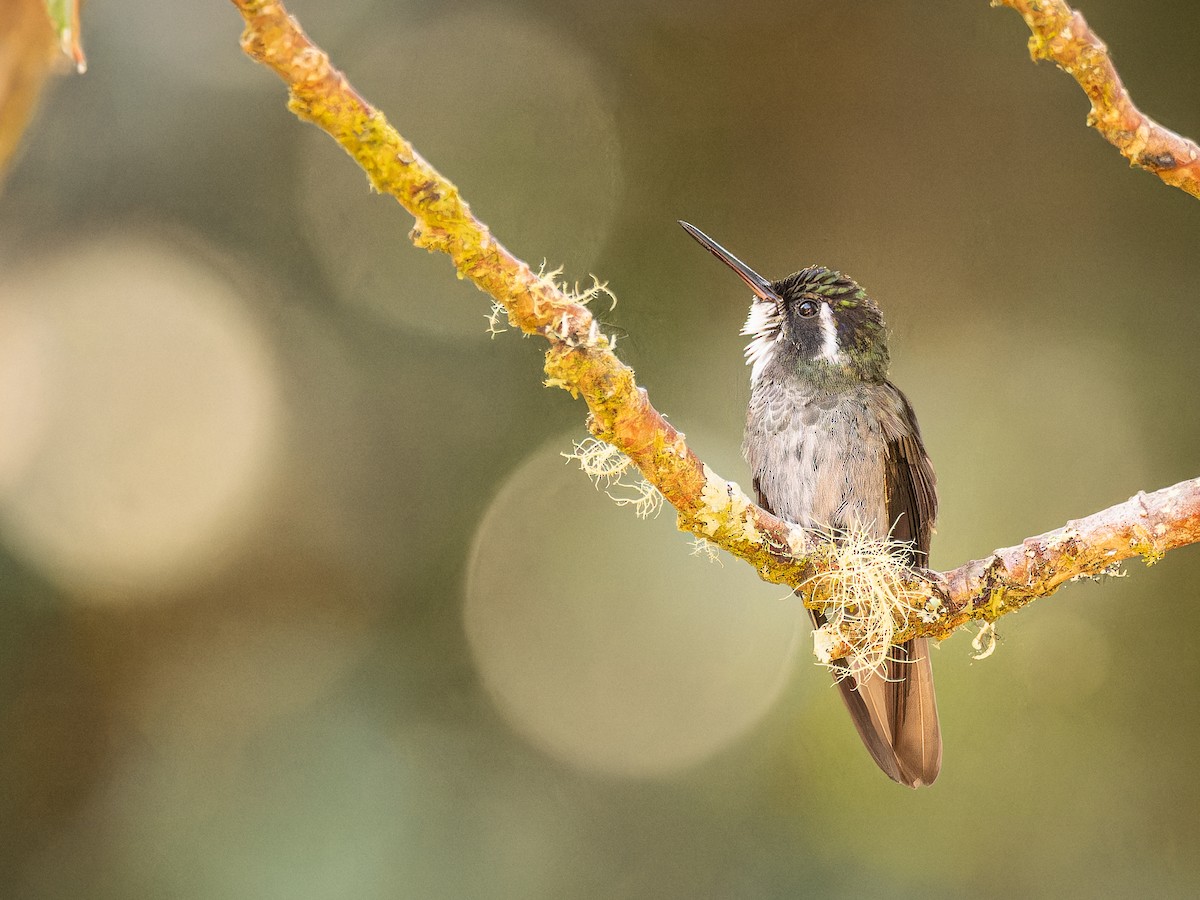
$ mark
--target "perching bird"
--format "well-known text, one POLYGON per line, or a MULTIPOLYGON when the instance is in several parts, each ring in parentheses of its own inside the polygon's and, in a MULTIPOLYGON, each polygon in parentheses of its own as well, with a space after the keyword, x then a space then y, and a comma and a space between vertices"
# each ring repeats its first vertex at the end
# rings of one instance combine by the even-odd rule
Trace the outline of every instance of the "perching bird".
MULTIPOLYGON (((821 266, 812 266, 770 283, 692 225, 679 222, 692 237, 736 272, 755 294, 743 332, 751 338, 745 354, 751 368, 751 391, 743 447, 758 505, 787 521, 832 537, 852 531, 908 544, 907 561, 912 566, 926 565, 937 506, 935 477, 912 409, 904 395, 887 380, 889 357, 881 311, 852 279, 821 266)), ((881 769, 895 781, 913 787, 931 784, 939 775, 942 749, 931 666, 925 638, 892 647, 886 663, 859 681, 843 667, 835 673, 841 693, 863 742, 881 769)), ((826 620, 814 611, 814 623, 819 627, 826 620)))

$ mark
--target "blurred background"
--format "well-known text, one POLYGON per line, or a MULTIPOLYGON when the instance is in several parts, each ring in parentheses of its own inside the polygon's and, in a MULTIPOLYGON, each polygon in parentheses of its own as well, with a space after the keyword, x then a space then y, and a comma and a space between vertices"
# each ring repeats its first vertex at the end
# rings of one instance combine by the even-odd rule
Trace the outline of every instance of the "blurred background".
MULTIPOLYGON (((405 239, 411 222, 328 138, 286 113, 281 83, 239 53, 240 18, 227 2, 90 4, 83 20, 90 72, 51 84, 0 199, 0 896, 20 898, 767 897, 1188 895, 1200 877, 1199 658, 1184 638, 1200 629, 1200 553, 1191 547, 1118 580, 1073 586, 1000 623, 997 653, 977 663, 962 632, 935 652, 946 759, 939 783, 915 794, 890 783, 868 759, 812 650, 799 605, 736 561, 695 558, 668 511, 645 523, 610 501, 560 456, 585 436, 582 404, 541 387, 541 343, 485 332, 489 300, 405 239)), ((1084 122, 1088 102, 1068 76, 1029 61, 1021 18, 980 2, 952 4, 292 2, 291 9, 367 97, 454 182, 509 248, 584 285, 595 272, 621 300, 605 318, 656 404, 724 477, 745 482, 739 447, 749 379, 741 357, 746 290, 674 224, 685 217, 772 278, 817 261, 855 276, 881 304, 892 328, 893 376, 913 401, 938 472, 942 506, 932 563, 945 569, 1145 491, 1200 475, 1198 201, 1130 168, 1084 122)), ((1084 7, 1143 109, 1184 134, 1200 135, 1200 6, 1178 0, 1089 0, 1084 7)))

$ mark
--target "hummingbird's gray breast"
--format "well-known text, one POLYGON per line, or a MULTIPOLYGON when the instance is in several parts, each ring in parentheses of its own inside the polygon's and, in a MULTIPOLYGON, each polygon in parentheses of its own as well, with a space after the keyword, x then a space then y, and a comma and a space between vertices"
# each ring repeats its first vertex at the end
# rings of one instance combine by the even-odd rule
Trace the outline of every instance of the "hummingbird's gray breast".
POLYGON ((886 383, 860 383, 823 391, 799 380, 780 382, 763 378, 753 388, 742 450, 753 474, 755 486, 775 514, 802 527, 864 530, 874 537, 886 537, 892 525, 888 520, 886 475, 888 431, 895 431, 894 424, 899 412, 895 391, 886 383))

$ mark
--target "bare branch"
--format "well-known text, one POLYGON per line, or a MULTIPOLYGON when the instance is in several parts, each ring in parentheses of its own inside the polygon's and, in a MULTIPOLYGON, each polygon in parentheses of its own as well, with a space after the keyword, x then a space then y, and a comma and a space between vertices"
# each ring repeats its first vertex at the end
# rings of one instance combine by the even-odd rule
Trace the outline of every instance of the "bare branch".
MULTIPOLYGON (((807 606, 837 614, 830 618, 847 623, 843 631, 819 636, 827 656, 867 659, 878 650, 855 624, 869 621, 876 632, 879 618, 855 607, 876 602, 876 597, 842 591, 839 585, 851 578, 886 596, 894 627, 883 628, 889 642, 920 634, 942 637, 971 620, 993 621, 1075 577, 1104 575, 1116 562, 1137 554, 1152 562, 1167 550, 1200 540, 1200 479, 1146 495, 941 575, 899 567, 888 547, 848 557, 843 546, 821 542, 754 505, 737 485, 718 477, 688 447, 684 438, 652 405, 629 367, 619 361, 589 310, 499 244, 461 198, 456 187, 437 172, 351 86, 275 0, 232 0, 248 23, 241 42, 248 55, 270 67, 288 84, 291 110, 329 133, 363 167, 375 188, 396 198, 417 220, 410 237, 418 246, 447 253, 458 271, 499 302, 514 326, 547 339, 546 382, 583 398, 589 407, 588 427, 592 434, 623 452, 678 513, 678 526, 752 564, 762 579, 799 589, 807 606)), ((594 462, 592 475, 608 473, 608 463, 594 462)))
POLYGON ((1113 64, 1106 45, 1091 29, 1080 12, 1073 10, 1064 0, 991 0, 994 6, 1008 6, 1021 14, 1033 35, 1029 41, 1030 54, 1035 61, 1049 59, 1075 78, 1091 100, 1092 108, 1088 116, 1088 124, 1094 127, 1129 160, 1130 164, 1155 173, 1165 182, 1200 198, 1200 148, 1192 141, 1162 126, 1144 114, 1134 105, 1113 64))

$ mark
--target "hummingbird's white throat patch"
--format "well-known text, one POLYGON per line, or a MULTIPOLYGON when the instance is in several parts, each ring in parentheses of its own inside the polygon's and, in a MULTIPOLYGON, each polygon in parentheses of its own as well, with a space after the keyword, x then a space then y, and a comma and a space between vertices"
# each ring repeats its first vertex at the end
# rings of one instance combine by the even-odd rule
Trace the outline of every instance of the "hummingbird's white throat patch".
POLYGON ((837 327, 830 304, 823 301, 820 305, 819 315, 823 338, 820 354, 821 358, 836 364, 839 360, 839 349, 837 339, 837 327))
POLYGON ((755 299, 752 304, 741 334, 752 338, 745 350, 746 364, 752 366, 751 377, 752 384, 757 382, 773 356, 774 344, 783 337, 782 324, 783 318, 782 311, 776 303, 755 299))
MULTIPOLYGON (((752 303, 741 334, 752 338, 745 350, 746 364, 752 366, 751 383, 756 383, 773 358, 776 344, 783 339, 783 313, 778 304, 756 298, 752 303)), ((836 364, 845 364, 838 342, 837 325, 830 303, 821 302, 819 316, 822 338, 817 358, 836 364)))

